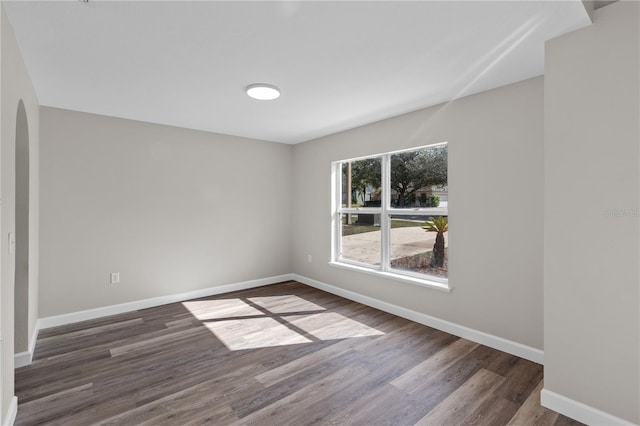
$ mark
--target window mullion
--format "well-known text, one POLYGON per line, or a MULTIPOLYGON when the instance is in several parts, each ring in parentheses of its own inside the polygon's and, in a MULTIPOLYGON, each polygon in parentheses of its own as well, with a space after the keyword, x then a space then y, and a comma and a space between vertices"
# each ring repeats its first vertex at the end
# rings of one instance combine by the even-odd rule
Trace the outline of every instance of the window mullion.
POLYGON ((334 229, 332 245, 333 252, 332 255, 332 260, 336 261, 340 257, 342 248, 342 228, 341 219, 342 215, 339 211, 342 204, 342 163, 334 163, 332 176, 334 180, 333 185, 335 192, 333 199, 334 206, 332 206, 333 218, 332 229, 334 229))
POLYGON ((389 255, 390 249, 389 245, 390 235, 390 223, 388 211, 390 204, 390 155, 383 155, 381 163, 381 170, 382 174, 381 185, 381 209, 382 209, 380 221, 381 229, 381 270, 386 272, 389 268, 389 255))

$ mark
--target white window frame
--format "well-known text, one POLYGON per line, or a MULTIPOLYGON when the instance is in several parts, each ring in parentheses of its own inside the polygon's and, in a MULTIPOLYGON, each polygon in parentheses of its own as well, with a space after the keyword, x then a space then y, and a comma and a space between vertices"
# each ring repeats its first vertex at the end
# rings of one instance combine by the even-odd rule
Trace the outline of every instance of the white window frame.
POLYGON ((380 154, 360 157, 332 162, 332 242, 331 265, 384 277, 400 281, 445 291, 450 291, 448 279, 415 272, 390 268, 390 246, 391 216, 412 216, 416 215, 433 216, 448 215, 448 200, 446 208, 437 207, 403 208, 391 208, 390 172, 391 156, 400 153, 414 151, 446 145, 447 142, 427 145, 380 154), (380 265, 373 265, 341 257, 341 218, 343 214, 380 214, 381 242, 381 258, 380 265), (381 158, 381 207, 362 207, 352 208, 342 207, 342 164, 370 158, 381 158))

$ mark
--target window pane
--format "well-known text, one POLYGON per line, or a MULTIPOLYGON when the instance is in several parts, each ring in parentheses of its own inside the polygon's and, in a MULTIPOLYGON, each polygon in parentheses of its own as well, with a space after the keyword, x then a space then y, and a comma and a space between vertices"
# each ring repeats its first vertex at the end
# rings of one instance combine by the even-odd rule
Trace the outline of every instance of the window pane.
POLYGON ((381 169, 381 158, 378 157, 342 163, 342 207, 380 207, 381 169))
POLYGON ((352 260, 372 265, 379 265, 381 257, 381 235, 379 223, 380 215, 356 214, 342 214, 341 227, 341 257, 345 259, 352 260))
POLYGON ((448 153, 446 144, 410 151, 391 154, 390 181, 390 193, 391 207, 400 208, 431 207, 447 207, 448 201, 447 179, 448 171, 447 159, 448 153))
POLYGON ((391 268, 419 273, 442 278, 447 278, 448 272, 448 216, 419 216, 391 215, 390 244, 390 264, 391 268))

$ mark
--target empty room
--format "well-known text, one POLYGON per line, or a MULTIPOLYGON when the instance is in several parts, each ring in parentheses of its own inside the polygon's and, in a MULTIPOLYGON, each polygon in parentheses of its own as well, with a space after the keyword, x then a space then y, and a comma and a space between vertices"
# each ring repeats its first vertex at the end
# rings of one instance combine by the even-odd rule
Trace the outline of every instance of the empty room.
POLYGON ((0 15, 0 424, 5 425, 487 425, 640 425, 640 1, 229 1, 1 0, 0 15))

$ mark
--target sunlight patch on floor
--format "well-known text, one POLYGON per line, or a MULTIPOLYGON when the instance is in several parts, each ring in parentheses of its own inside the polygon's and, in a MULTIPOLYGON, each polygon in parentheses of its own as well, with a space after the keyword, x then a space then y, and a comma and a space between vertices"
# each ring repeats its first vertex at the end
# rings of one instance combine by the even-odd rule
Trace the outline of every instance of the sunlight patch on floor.
POLYGON ((188 301, 182 303, 185 308, 220 340, 231 351, 308 343, 312 342, 382 335, 383 332, 335 312, 321 312, 327 309, 293 294, 277 296, 188 301))
POLYGON ((264 313, 245 302, 239 299, 236 298, 232 299, 208 300, 189 301, 181 303, 197 320, 207 320, 249 316, 264 315, 264 313))
POLYGON ((241 350, 307 343, 313 342, 311 340, 292 330, 270 317, 256 318, 242 319, 205 323, 205 325, 230 351, 241 350))
POLYGON ((381 335, 385 333, 337 313, 323 313, 308 315, 298 315, 285 317, 286 321, 321 340, 330 340, 381 335))
POLYGON ((282 296, 254 297, 247 299, 250 301, 268 310, 272 313, 276 314, 294 312, 317 311, 322 311, 327 310, 320 306, 295 295, 284 295, 282 296))

